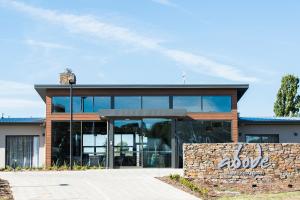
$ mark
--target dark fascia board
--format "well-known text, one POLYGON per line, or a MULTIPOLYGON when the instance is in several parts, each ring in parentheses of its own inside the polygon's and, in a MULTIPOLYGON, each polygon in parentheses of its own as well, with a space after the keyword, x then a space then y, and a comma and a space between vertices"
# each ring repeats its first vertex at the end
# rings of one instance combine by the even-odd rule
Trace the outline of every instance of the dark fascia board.
MULTIPOLYGON (((80 85, 82 84, 80 84, 73 85, 74 90, 75 89, 143 89, 147 90, 148 89, 237 89, 238 100, 242 97, 249 87, 249 84, 109 84, 97 85, 88 84, 80 85)), ((51 84, 50 85, 46 84, 37 84, 33 86, 43 100, 45 101, 46 93, 47 89, 67 89, 71 86, 67 85, 51 84)))

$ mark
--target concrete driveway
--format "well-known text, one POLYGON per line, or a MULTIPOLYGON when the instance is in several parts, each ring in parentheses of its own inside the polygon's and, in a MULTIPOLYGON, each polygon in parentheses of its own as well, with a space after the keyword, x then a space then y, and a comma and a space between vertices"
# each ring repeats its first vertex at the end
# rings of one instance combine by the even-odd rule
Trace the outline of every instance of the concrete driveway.
POLYGON ((15 200, 196 200, 197 198, 160 181, 154 178, 172 173, 177 173, 181 174, 183 170, 173 169, 115 169, 113 170, 99 170, 77 171, 67 171, 57 172, 53 171, 27 172, 1 172, 0 177, 9 181, 12 189, 15 200))

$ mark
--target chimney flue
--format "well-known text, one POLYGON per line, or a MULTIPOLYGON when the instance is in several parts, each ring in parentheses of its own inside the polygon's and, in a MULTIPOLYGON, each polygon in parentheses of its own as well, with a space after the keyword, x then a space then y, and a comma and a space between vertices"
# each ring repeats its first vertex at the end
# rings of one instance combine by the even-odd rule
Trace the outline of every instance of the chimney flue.
POLYGON ((66 72, 60 73, 60 79, 59 81, 61 85, 77 84, 76 83, 76 76, 72 71, 70 68, 66 68, 65 71, 66 72))

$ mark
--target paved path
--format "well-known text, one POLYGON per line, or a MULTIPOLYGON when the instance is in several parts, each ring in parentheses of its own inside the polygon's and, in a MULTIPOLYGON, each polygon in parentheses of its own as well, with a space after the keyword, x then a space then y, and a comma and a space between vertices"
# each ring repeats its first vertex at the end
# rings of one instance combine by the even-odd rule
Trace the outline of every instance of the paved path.
POLYGON ((172 173, 177 173, 181 174, 183 170, 173 169, 115 169, 113 170, 101 170, 73 171, 71 172, 67 171, 57 172, 53 171, 41 172, 1 172, 0 177, 9 181, 12 187, 13 194, 16 200, 196 200, 197 198, 160 181, 154 178, 172 173))

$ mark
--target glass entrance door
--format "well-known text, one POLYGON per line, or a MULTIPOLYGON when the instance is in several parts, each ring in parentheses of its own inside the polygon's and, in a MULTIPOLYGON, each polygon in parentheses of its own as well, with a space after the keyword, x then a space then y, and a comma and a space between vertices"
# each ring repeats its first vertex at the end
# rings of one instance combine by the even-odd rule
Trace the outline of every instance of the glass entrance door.
POLYGON ((137 167, 142 166, 142 141, 141 120, 116 120, 114 123, 114 166, 117 167, 137 167))

